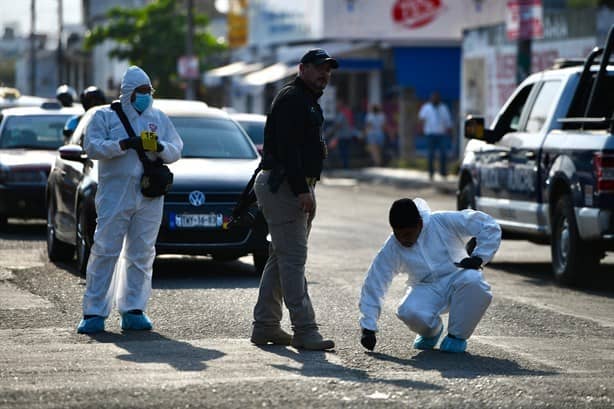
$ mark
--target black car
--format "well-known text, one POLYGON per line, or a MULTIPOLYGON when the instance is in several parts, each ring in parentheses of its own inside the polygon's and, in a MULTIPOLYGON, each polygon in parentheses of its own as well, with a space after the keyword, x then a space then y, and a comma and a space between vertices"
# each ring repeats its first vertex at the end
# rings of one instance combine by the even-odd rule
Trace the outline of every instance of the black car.
POLYGON ((43 219, 45 215, 44 197, 47 180, 51 167, 57 155, 57 148, 63 144, 62 128, 68 118, 83 111, 79 108, 63 108, 57 103, 49 103, 39 107, 5 108, 0 113, 0 227, 5 225, 9 217, 26 219, 35 218, 43 219))
MULTIPOLYGON (((236 123, 223 111, 208 107, 203 102, 158 99, 153 104, 166 113, 174 124, 184 143, 182 158, 169 166, 174 174, 173 189, 165 196, 163 218, 156 244, 157 254, 175 254, 208 255, 217 260, 230 261, 251 253, 257 273, 262 272, 268 256, 268 232, 265 220, 256 208, 252 209, 256 216, 254 225, 223 228, 259 161, 259 156, 254 145, 236 123)), ((47 245, 49 259, 53 261, 68 261, 73 259, 76 251, 78 270, 84 275, 96 225, 96 214, 94 200, 97 188, 97 161, 88 158, 82 147, 87 125, 98 107, 89 110, 82 119, 67 144, 59 148, 59 156, 49 176, 46 195, 47 211, 47 245)))

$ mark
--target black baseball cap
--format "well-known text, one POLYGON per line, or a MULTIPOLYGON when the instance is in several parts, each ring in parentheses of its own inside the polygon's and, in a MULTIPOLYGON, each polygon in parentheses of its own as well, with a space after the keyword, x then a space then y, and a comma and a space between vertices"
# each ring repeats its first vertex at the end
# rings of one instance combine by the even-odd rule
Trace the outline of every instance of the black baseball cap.
POLYGON ((335 69, 339 67, 337 60, 331 57, 325 50, 320 48, 315 48, 317 49, 312 49, 306 52, 299 62, 305 64, 310 63, 315 65, 319 65, 326 62, 330 62, 331 67, 335 69))

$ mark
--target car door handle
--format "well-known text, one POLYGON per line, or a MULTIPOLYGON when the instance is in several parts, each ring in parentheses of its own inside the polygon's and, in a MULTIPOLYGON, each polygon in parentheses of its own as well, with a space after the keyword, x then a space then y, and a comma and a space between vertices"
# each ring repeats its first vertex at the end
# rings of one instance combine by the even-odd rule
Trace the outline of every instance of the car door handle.
POLYGON ((536 157, 536 153, 532 151, 529 151, 525 152, 525 157, 528 159, 534 159, 536 157))
POLYGON ((499 152, 497 155, 499 159, 508 159, 510 155, 509 152, 499 152))

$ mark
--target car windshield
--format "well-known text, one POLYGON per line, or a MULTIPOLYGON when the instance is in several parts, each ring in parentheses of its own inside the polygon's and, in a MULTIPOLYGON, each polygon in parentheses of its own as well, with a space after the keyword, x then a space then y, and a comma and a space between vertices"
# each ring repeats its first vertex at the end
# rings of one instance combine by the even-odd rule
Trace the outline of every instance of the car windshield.
POLYGON ((264 138, 264 122, 254 121, 239 121, 240 125, 245 129, 252 141, 256 144, 263 144, 264 138))
POLYGON ((0 149, 18 149, 22 148, 35 149, 54 150, 60 147, 64 141, 62 130, 66 121, 71 115, 27 115, 22 116, 12 116, 5 118, 6 123, 0 136, 0 149))
POLYGON ((258 156, 247 139, 236 124, 230 120, 215 118, 193 117, 170 117, 171 120, 184 143, 182 154, 182 158, 213 158, 236 159, 253 159, 258 156))

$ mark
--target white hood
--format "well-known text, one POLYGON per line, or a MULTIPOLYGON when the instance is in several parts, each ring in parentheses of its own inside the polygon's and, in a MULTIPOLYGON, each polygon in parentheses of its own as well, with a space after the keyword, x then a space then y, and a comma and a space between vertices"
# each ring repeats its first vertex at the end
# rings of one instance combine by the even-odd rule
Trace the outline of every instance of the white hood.
POLYGON ((138 66, 130 66, 123 76, 120 88, 120 96, 119 98, 123 109, 126 113, 129 119, 135 118, 138 114, 132 105, 130 99, 132 94, 137 87, 144 85, 152 86, 149 76, 138 66))

